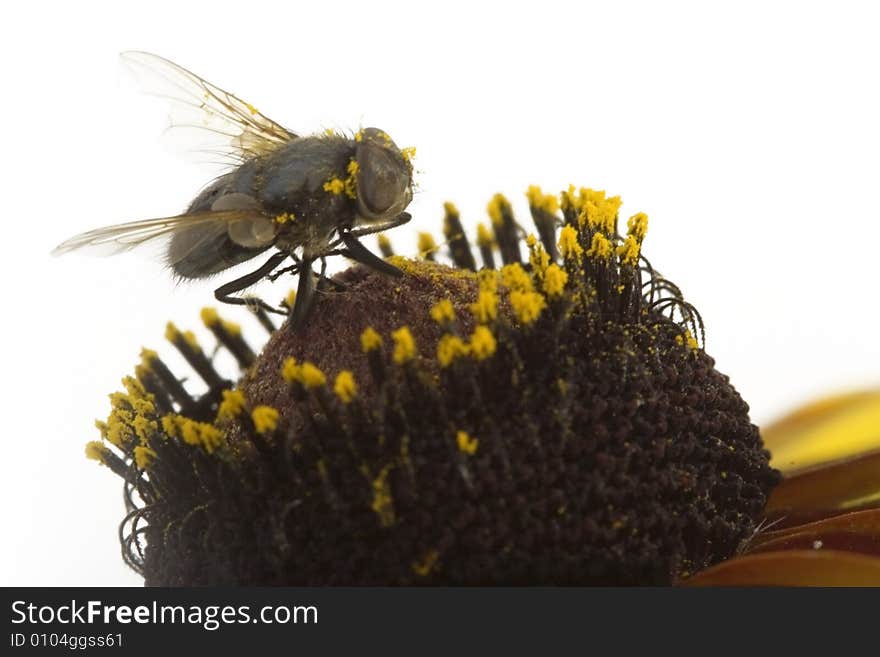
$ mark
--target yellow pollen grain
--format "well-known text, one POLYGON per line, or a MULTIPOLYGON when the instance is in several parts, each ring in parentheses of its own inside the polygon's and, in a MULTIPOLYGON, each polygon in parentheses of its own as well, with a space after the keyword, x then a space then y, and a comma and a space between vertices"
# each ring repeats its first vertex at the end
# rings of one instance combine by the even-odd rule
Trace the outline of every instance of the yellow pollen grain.
POLYGON ((255 115, 259 113, 256 107, 249 103, 245 102, 244 103, 251 115, 255 115))
POLYGON ((437 245, 431 233, 429 232, 419 232, 418 235, 417 248, 421 256, 425 257, 437 251, 437 245))
POLYGON ((470 310, 478 322, 485 324, 493 321, 497 318, 498 297, 497 293, 493 291, 483 289, 479 291, 476 302, 470 305, 470 310))
POLYGON ((162 428, 169 438, 182 439, 186 444, 199 447, 209 454, 213 453, 223 442, 223 433, 213 425, 196 421, 179 415, 170 414, 162 417, 162 428))
POLYGON ((542 294, 531 292, 511 291, 510 296, 510 301, 515 317, 524 325, 530 325, 539 318, 541 313, 546 305, 546 301, 542 294))
POLYGON ((497 344, 495 337, 489 328, 485 326, 477 326, 472 334, 470 342, 470 350, 473 356, 478 360, 484 360, 492 356, 496 352, 497 344))
POLYGON ((640 247, 639 243, 633 235, 628 235, 623 242, 617 249, 617 254, 623 264, 630 266, 636 266, 638 263, 640 252, 640 247))
POLYGON ((288 308, 293 308, 295 303, 296 295, 296 290, 292 289, 288 291, 284 301, 288 308))
POLYGON ((561 254, 564 259, 568 261, 578 261, 583 254, 583 249, 578 240, 577 232, 571 225, 566 225, 561 229, 558 245, 561 254))
POLYGON ((209 328, 218 324, 220 321, 219 315, 215 308, 211 307, 203 307, 200 313, 200 317, 204 325, 209 328))
POLYGON ((158 424, 155 420, 149 419, 142 415, 137 415, 132 421, 131 425, 137 438, 143 443, 148 442, 155 435, 158 430, 158 424))
POLYGON ((589 202, 595 205, 600 205, 605 201, 606 193, 604 190, 593 190, 595 189, 581 187, 578 192, 580 200, 584 204, 589 202))
POLYGON ((122 379, 122 382, 128 393, 132 398, 153 400, 152 395, 147 392, 142 382, 131 376, 127 376, 122 379))
POLYGON ((359 163, 353 158, 351 158, 347 166, 347 172, 348 174, 344 183, 344 190, 347 196, 352 199, 357 199, 357 176, 359 169, 359 163))
POLYGON ((109 428, 106 422, 95 419, 94 425, 98 430, 102 438, 107 439, 109 428))
POLYGON ((153 450, 145 446, 136 446, 133 453, 135 462, 138 468, 142 470, 147 468, 156 456, 156 452, 153 450))
POLYGON ((297 379, 306 389, 312 389, 326 385, 326 377, 322 371, 311 362, 305 361, 299 369, 297 379))
POLYGON ((455 312, 452 302, 448 299, 443 299, 433 306, 430 311, 430 315, 433 320, 441 326, 453 322, 455 319, 455 312))
POLYGON ((264 434, 273 431, 277 428, 280 416, 278 410, 270 406, 264 405, 259 405, 253 409, 251 416, 256 432, 260 434, 264 434))
POLYGON ((296 218, 295 214, 291 212, 285 212, 278 215, 274 219, 276 223, 280 224, 284 224, 290 222, 294 222, 296 218))
POLYGON ((166 329, 164 335, 167 340, 172 343, 180 337, 181 333, 174 323, 169 321, 166 325, 166 329))
POLYGON ((439 339, 437 347, 437 358, 440 365, 445 368, 452 364, 455 360, 468 354, 469 350, 468 345, 464 343, 462 339, 457 336, 450 334, 445 334, 439 339))
POLYGON ((690 331, 686 329, 684 335, 677 335, 675 339, 677 344, 681 346, 685 346, 686 345, 689 349, 694 350, 698 349, 699 345, 697 341, 693 335, 690 331))
POLYGON ((479 289, 492 292, 498 292, 499 272, 493 269, 484 269, 478 272, 479 289))
POLYGON ((149 372, 152 370, 153 363, 158 360, 158 353, 152 349, 142 348, 140 354, 142 371, 149 372))
POLYGON ((411 163, 416 156, 417 151, 416 147, 411 146, 409 147, 404 147, 400 152, 404 159, 407 163, 411 163))
POLYGON ((611 258, 614 252, 613 246, 609 239, 604 235, 600 233, 593 234, 593 236, 590 249, 587 252, 587 256, 597 259, 607 260, 611 258))
POLYGON ((532 279, 519 263, 514 263, 503 266, 501 270, 501 283, 511 290, 516 290, 524 292, 533 291, 533 286, 532 279))
POLYGON ((89 441, 85 447, 85 452, 86 458, 97 461, 102 464, 106 463, 106 458, 110 450, 99 441, 89 441))
POLYGON ((415 341, 408 327, 404 326, 392 332, 392 339, 394 343, 394 347, 392 357, 395 363, 402 364, 413 359, 416 354, 416 348, 415 341))
POLYGON ((473 438, 467 433, 463 431, 458 431, 456 437, 457 446, 460 451, 466 454, 471 455, 475 454, 477 450, 479 442, 477 439, 473 438))
POLYGON ((333 177, 328 181, 323 184, 323 190, 334 195, 341 195, 345 190, 345 182, 337 177, 333 177))
POLYGON ((217 417, 217 421, 223 422, 231 420, 239 415, 245 407, 246 401, 244 393, 240 390, 222 390, 222 399, 218 409, 217 417))
POLYGON ((356 397, 358 389, 352 372, 348 370, 344 370, 339 372, 335 380, 333 388, 334 392, 341 401, 346 404, 350 403, 356 397))
POLYGON ((628 234, 635 238, 637 241, 642 242, 646 234, 648 226, 648 216, 644 213, 637 213, 628 219, 627 225, 628 227, 628 234))
POLYGON ((528 187, 526 195, 530 206, 534 208, 539 209, 551 214, 556 213, 559 208, 559 201, 556 196, 549 194, 544 194, 539 186, 533 185, 528 187))
POLYGON ((491 248, 494 243, 493 235, 489 228, 482 222, 477 224, 477 245, 482 248, 491 248))
POLYGON ((300 367, 293 356, 285 359, 281 370, 282 378, 289 384, 298 380, 299 376, 300 367))
POLYGON ((228 335, 236 337, 241 335, 241 326, 238 324, 230 321, 222 320, 220 321, 222 328, 228 335))
POLYGON ((362 350, 366 353, 376 350, 382 346, 382 337, 371 327, 367 327, 362 333, 360 337, 362 350))
POLYGON ((581 210, 579 197, 576 194, 575 185, 569 185, 568 189, 560 193, 560 207, 565 211, 572 211, 577 213, 581 210))
POLYGON ((197 352, 201 352, 201 347, 194 333, 188 330, 183 332, 182 336, 186 343, 192 350, 197 352))
POLYGON ((550 263, 550 257, 544 248, 542 244, 538 243, 531 251, 530 256, 530 263, 532 266, 533 270, 538 277, 542 277, 546 269, 550 263))
POLYGON ((420 577, 426 577, 431 573, 439 558, 439 553, 435 550, 429 550, 421 560, 413 563, 412 568, 413 573, 420 577))
POLYGON ((511 207, 509 202, 504 195, 498 193, 493 196, 487 206, 487 212, 493 224, 498 226, 503 222, 504 214, 510 214, 511 210, 511 207))
POLYGON ((544 273, 543 286, 543 291, 551 298, 555 298, 562 295, 566 284, 568 280, 568 273, 556 264, 551 264, 546 269, 544 273))
POLYGON ((177 422, 176 423, 177 416, 172 414, 161 417, 161 423, 164 433, 170 438, 176 438, 179 434, 177 422))
POLYGON ((394 524, 395 518, 391 488, 388 479, 392 466, 389 465, 384 467, 378 476, 372 480, 373 497, 370 508, 378 515, 381 526, 388 527, 394 524))

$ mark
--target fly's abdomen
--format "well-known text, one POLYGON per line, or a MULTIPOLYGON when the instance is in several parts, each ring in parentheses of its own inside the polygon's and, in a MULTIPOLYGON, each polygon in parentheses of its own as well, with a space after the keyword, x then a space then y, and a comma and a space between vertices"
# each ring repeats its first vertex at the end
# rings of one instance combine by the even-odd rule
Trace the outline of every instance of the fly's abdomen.
POLYGON ((230 238, 225 223, 221 222, 216 226, 198 226, 175 233, 170 242, 166 259, 176 275, 182 278, 194 279, 207 277, 249 260, 267 249, 269 246, 258 248, 247 248, 233 242, 230 238))
MULTIPOLYGON (((178 229, 171 238, 166 255, 166 261, 178 277, 192 279, 208 277, 252 258, 269 247, 249 248, 233 241, 229 234, 229 223, 219 218, 216 222, 198 222, 187 228, 178 229)), ((226 200, 235 197, 253 198, 242 195, 238 188, 249 178, 252 187, 253 176, 250 168, 246 165, 234 172, 220 177, 204 189, 190 204, 186 214, 197 215, 216 209, 231 209, 234 204, 226 200)))

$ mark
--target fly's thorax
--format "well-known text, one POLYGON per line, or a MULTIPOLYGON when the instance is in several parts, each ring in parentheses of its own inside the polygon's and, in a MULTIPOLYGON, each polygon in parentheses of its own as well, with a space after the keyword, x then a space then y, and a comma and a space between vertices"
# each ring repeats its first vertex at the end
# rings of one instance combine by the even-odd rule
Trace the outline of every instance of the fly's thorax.
POLYGON ((325 187, 330 180, 344 178, 346 170, 354 154, 355 148, 353 140, 340 137, 315 136, 296 139, 278 150, 261 159, 259 175, 255 177, 255 193, 258 199, 269 207, 286 208, 326 194, 325 187))

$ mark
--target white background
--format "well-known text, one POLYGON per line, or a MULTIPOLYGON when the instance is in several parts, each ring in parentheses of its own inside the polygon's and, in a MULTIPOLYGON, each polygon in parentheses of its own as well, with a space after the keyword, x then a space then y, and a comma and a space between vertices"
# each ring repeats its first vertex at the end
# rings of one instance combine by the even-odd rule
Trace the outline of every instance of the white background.
MULTIPOLYGON (((98 437, 91 423, 108 412, 107 395, 132 368, 142 344, 169 351, 162 339, 166 319, 196 329, 199 308, 212 300, 211 285, 174 286, 161 266, 132 254, 111 259, 49 258, 50 248, 73 233, 110 223, 178 213, 210 175, 169 153, 158 139, 166 118, 161 104, 136 92, 116 58, 120 50, 139 49, 160 53, 255 104, 267 115, 299 132, 376 125, 390 132, 400 146, 417 145, 420 191, 410 208, 417 228, 439 229, 443 200, 455 200, 470 227, 483 218, 486 200, 498 190, 512 198, 520 219, 528 219, 523 193, 530 182, 558 191, 571 182, 623 195, 625 215, 645 210, 651 221, 645 252, 704 314, 710 352, 751 405, 758 424, 815 395, 879 382, 875 273, 880 167, 879 39, 870 3, 538 2, 519 4, 330 2, 153 2, 139 3, 12 3, 5 8, 0 36, 2 138, 3 423, 0 477, 3 529, 0 544, 0 584, 134 585, 140 580, 121 563, 115 530, 123 512, 120 480, 83 456, 83 443, 98 437)), ((398 252, 415 252, 415 228, 403 228, 393 235, 398 252)))

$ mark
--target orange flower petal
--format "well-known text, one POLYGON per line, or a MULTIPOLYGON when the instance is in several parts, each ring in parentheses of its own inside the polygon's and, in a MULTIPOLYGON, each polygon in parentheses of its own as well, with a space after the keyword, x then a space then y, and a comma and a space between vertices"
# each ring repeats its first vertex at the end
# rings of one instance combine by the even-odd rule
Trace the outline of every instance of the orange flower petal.
POLYGON ((786 474, 815 466, 821 463, 845 459, 869 450, 880 450, 880 390, 865 390, 823 399, 811 403, 793 412, 772 424, 762 428, 762 436, 766 446, 772 453, 772 465, 786 474))
POLYGON ((880 556, 880 509, 869 510, 847 513, 807 524, 776 531, 769 531, 756 535, 744 549, 749 553, 785 550, 809 550, 813 549, 838 550, 880 556))
POLYGON ((729 560, 699 573, 679 583, 685 586, 880 586, 880 558, 831 550, 800 550, 757 553, 729 560))
POLYGON ((766 510, 769 515, 776 515, 799 511, 817 511, 850 510, 872 506, 880 506, 880 450, 859 457, 820 466, 787 476, 771 494, 766 510))

